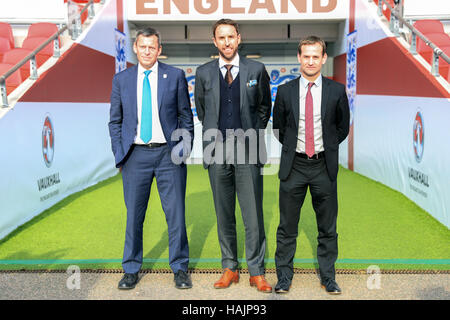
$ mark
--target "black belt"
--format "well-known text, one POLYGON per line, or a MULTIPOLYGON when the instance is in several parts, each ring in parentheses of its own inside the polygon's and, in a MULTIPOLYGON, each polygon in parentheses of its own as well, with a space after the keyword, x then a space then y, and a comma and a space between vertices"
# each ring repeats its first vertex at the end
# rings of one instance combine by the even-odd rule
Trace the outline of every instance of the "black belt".
POLYGON ((322 152, 315 154, 311 157, 309 157, 304 153, 300 153, 296 152, 296 156, 297 156, 304 159, 311 160, 316 160, 320 159, 324 157, 324 152, 322 152))
POLYGON ((136 146, 144 147, 149 148, 154 148, 163 146, 167 144, 168 143, 151 143, 147 144, 144 144, 146 145, 140 144, 136 144, 136 146))

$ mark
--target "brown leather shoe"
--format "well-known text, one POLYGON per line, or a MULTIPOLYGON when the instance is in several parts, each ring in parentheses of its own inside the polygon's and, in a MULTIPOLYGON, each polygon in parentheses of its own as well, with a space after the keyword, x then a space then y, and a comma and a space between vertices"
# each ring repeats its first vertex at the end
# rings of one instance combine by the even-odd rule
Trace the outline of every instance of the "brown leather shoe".
POLYGON ((264 275, 259 275, 257 276, 251 276, 250 279, 250 285, 252 286, 256 286, 258 291, 260 291, 266 293, 270 293, 272 292, 272 288, 268 282, 265 279, 264 275))
POLYGON ((239 274, 238 270, 234 271, 234 272, 228 268, 225 268, 223 273, 221 277, 218 281, 214 283, 214 288, 219 289, 227 288, 231 285, 232 281, 234 283, 238 283, 239 281, 239 274))

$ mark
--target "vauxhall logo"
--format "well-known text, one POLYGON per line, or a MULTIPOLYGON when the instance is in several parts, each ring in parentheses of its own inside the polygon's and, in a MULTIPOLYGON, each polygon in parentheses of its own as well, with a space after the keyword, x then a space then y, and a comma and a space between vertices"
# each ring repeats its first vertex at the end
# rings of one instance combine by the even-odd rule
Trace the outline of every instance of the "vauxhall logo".
MULTIPOLYGON (((50 115, 47 114, 44 121, 41 137, 42 139, 42 154, 44 162, 47 168, 51 167, 53 162, 55 149, 55 136, 54 127, 50 115)), ((55 173, 42 178, 37 180, 38 191, 40 192, 52 187, 60 183, 61 182, 59 173, 55 173)), ((57 189, 40 197, 41 202, 46 200, 59 194, 59 190, 57 189)))
MULTIPOLYGON (((422 160, 424 153, 424 143, 425 139, 424 122, 422 113, 419 109, 416 114, 413 122, 412 139, 412 144, 414 157, 418 165, 422 160)), ((414 181, 415 185, 410 183, 410 188, 417 193, 427 198, 427 193, 418 186, 428 188, 430 187, 429 176, 426 174, 414 168, 408 167, 408 176, 411 182, 414 181)))

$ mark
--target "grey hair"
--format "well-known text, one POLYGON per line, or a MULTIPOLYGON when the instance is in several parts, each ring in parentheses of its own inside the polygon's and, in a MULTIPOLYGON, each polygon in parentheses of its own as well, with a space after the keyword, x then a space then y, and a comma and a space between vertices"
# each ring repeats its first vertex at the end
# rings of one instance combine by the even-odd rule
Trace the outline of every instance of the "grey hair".
POLYGON ((137 41, 139 36, 141 35, 145 37, 156 36, 158 40, 158 44, 160 48, 161 46, 161 36, 160 32, 155 29, 150 27, 147 27, 143 29, 139 29, 136 34, 135 42, 137 41))

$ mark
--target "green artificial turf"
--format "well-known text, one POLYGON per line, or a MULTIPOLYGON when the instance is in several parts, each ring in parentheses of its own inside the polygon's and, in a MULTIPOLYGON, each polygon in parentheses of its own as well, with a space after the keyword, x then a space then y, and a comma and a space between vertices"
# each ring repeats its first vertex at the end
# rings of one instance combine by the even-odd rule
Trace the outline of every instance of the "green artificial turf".
MULTIPOLYGON (((450 270, 450 231, 431 216, 401 194, 387 187, 341 167, 338 179, 339 212, 338 216, 339 254, 336 268, 360 269, 376 264, 382 269, 415 269, 450 270)), ((72 264, 91 269, 102 268, 121 268, 126 220, 126 210, 124 206, 121 176, 117 175, 90 188, 70 196, 25 224, 0 241, 0 269, 65 269, 72 264)), ((190 248, 191 268, 221 268, 215 213, 207 172, 199 165, 189 165, 186 202, 186 224, 190 248)), ((168 243, 167 228, 155 181, 144 225, 144 268, 168 269, 168 243)), ((301 213, 295 268, 316 268, 317 226, 309 192, 301 213)), ((276 243, 276 230, 279 222, 278 195, 279 181, 276 175, 265 175, 264 180, 264 214, 267 246, 266 255, 266 268, 273 268, 276 243)), ((244 229, 240 212, 237 206, 238 253, 241 260, 241 266, 245 268, 244 229)))

